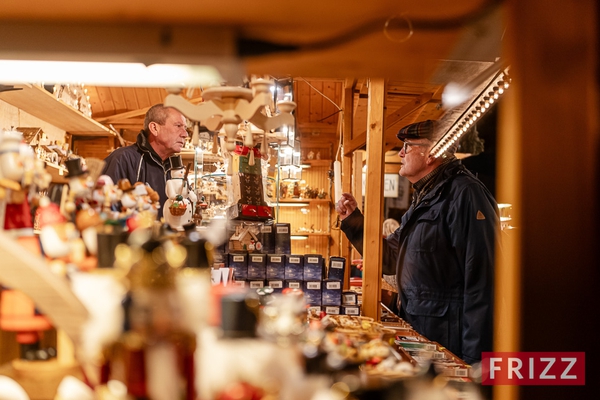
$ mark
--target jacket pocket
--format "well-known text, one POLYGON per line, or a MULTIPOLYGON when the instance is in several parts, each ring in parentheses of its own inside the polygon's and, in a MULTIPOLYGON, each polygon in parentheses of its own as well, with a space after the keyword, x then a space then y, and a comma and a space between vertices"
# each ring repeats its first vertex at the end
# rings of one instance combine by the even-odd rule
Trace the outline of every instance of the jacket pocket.
POLYGON ((434 317, 443 317, 447 312, 449 307, 449 303, 443 301, 427 299, 408 299, 406 307, 406 313, 417 316, 434 317))
POLYGON ((413 233, 411 234, 412 238, 411 243, 407 249, 420 252, 435 252, 437 247, 437 243, 439 239, 439 232, 438 232, 442 225, 440 221, 440 212, 439 208, 435 208, 426 211, 426 212, 419 216, 415 224, 413 233))
POLYGON ((409 299, 406 303, 406 319, 414 328, 418 332, 431 341, 435 341, 448 348, 452 351, 456 350, 460 351, 460 344, 454 343, 451 337, 457 337, 457 334, 450 332, 450 327, 451 313, 449 310, 449 303, 440 300, 420 299, 409 299))

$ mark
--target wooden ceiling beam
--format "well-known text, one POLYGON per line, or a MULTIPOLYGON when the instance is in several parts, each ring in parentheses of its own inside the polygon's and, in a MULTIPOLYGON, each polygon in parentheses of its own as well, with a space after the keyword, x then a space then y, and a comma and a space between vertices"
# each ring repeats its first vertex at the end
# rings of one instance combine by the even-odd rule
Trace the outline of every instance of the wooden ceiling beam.
POLYGON ((143 116, 147 112, 150 107, 145 107, 140 109, 139 109, 122 113, 116 114, 106 117, 98 118, 97 121, 103 123, 108 124, 113 123, 127 119, 135 117, 143 116))
MULTIPOLYGON (((142 116, 145 116, 146 112, 152 107, 150 106, 144 107, 139 109, 116 114, 110 116, 97 118, 96 121, 107 124, 112 124, 119 123, 120 121, 142 116)), ((193 104, 198 104, 203 100, 202 97, 194 97, 196 98, 187 99, 187 101, 193 104)))
MULTIPOLYGON (((392 129, 394 125, 415 111, 418 110, 428 103, 432 98, 434 94, 430 92, 419 95, 414 101, 413 101, 396 110, 389 115, 386 116, 385 123, 384 136, 385 150, 391 149, 397 141, 396 136, 392 129)), ((357 135, 351 140, 347 149, 345 149, 345 153, 349 154, 359 148, 363 148, 366 143, 367 132, 366 130, 357 135)))

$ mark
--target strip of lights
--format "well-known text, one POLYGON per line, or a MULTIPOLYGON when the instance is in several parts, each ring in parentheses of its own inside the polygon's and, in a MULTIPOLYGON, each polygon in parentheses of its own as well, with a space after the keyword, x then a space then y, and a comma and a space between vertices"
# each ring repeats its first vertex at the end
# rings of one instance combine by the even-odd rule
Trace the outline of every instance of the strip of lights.
POLYGON ((488 85, 451 127, 433 147, 431 153, 437 158, 441 157, 446 151, 458 141, 462 135, 466 133, 477 120, 489 110, 510 85, 511 80, 508 74, 508 67, 495 75, 488 85))

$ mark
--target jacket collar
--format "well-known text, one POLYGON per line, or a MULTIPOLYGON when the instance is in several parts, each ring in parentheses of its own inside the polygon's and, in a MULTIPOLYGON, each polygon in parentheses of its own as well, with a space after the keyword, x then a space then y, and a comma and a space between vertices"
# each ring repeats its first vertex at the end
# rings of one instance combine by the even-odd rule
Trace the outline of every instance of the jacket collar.
POLYGON ((433 171, 413 185, 414 191, 413 196, 413 200, 412 202, 415 207, 419 205, 421 201, 432 196, 432 192, 434 194, 444 181, 445 182, 449 177, 455 174, 456 169, 462 166, 461 162, 454 157, 446 160, 433 171))
POLYGON ((161 158, 152 147, 149 142, 145 131, 141 130, 138 135, 136 140, 136 144, 141 151, 149 155, 152 160, 156 163, 164 168, 164 163, 161 158))

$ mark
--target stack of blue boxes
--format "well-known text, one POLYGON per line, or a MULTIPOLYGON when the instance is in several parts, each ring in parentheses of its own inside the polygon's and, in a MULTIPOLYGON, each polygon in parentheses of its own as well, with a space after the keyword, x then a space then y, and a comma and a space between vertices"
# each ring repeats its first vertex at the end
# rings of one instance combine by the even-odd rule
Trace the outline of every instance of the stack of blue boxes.
POLYGON ((317 313, 359 315, 360 311, 356 302, 352 302, 349 296, 343 296, 343 282, 346 265, 346 259, 342 257, 330 257, 326 266, 324 256, 317 254, 296 255, 292 254, 229 253, 227 258, 229 267, 234 269, 234 280, 236 285, 256 289, 267 286, 273 288, 275 293, 279 293, 286 288, 299 289, 303 291, 308 305, 312 311, 317 313))

